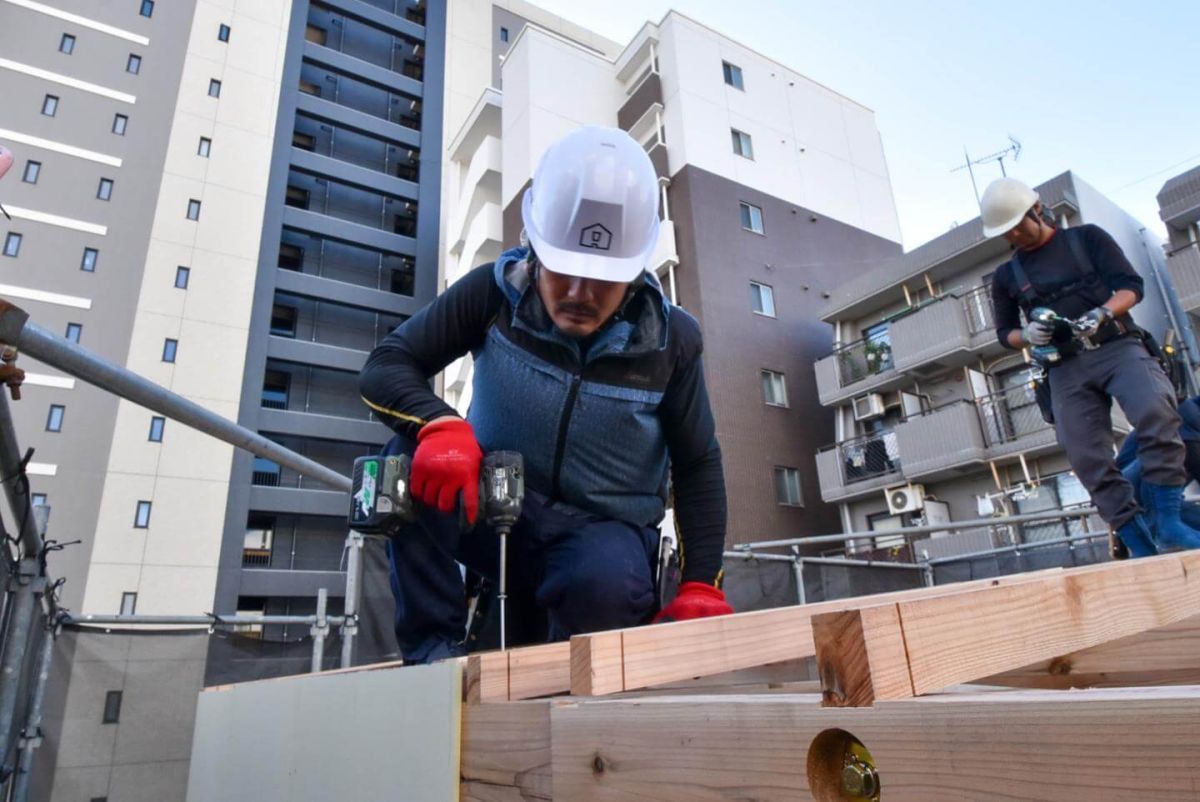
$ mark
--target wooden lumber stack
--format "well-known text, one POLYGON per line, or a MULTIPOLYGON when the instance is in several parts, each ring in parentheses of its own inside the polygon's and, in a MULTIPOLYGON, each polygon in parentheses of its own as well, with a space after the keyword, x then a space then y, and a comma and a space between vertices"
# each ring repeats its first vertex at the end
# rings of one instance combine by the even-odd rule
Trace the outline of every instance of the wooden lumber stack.
POLYGON ((565 643, 473 655, 465 663, 461 772, 461 799, 482 802, 537 800, 848 800, 872 798, 871 783, 887 802, 976 799, 1083 800, 1200 799, 1200 553, 1183 553, 1127 562, 1050 571, 723 617, 579 636, 565 643), (864 748, 875 766, 866 770, 858 757, 864 748))

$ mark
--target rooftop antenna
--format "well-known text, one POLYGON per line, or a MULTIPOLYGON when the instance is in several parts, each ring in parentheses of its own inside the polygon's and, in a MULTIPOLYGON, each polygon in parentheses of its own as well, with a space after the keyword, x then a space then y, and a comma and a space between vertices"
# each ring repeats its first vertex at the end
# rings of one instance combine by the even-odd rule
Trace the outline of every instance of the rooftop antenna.
POLYGON ((1007 136, 1010 143, 1006 148, 975 159, 971 158, 965 146, 964 151, 965 163, 952 169, 951 172, 955 172, 965 169, 969 172, 974 193, 978 205, 981 201, 973 169, 973 165, 980 165, 994 161, 998 163, 1003 177, 1007 175, 1004 165, 1004 159, 1011 155, 1013 161, 1017 161, 1023 148, 1021 142, 1011 135, 1007 136))

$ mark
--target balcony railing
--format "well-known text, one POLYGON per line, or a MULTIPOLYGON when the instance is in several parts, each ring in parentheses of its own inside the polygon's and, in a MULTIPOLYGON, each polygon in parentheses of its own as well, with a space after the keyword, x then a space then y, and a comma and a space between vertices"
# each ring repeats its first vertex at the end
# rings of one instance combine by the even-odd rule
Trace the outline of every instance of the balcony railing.
POLYGON ((266 487, 278 487, 280 484, 280 472, 257 471, 252 472, 252 485, 266 487))
POLYGON ((839 459, 844 480, 847 485, 900 471, 901 467, 899 450, 894 432, 889 430, 847 441, 838 445, 839 459))
POLYGON ((242 565, 246 567, 268 567, 270 563, 271 553, 271 549, 257 549, 245 548, 243 551, 242 565))
POLYGON ((857 341, 837 349, 834 353, 836 360, 840 385, 844 387, 890 369, 894 366, 891 344, 889 340, 881 338, 871 338, 857 341))
POLYGON ((1034 390, 1031 384, 1024 384, 978 399, 976 404, 986 445, 992 447, 1016 441, 1026 436, 1053 428, 1050 424, 1046 423, 1037 404, 1034 390))
POLYGON ((991 285, 981 285, 971 290, 964 295, 961 300, 966 315, 969 331, 972 336, 986 332, 995 331, 995 319, 991 296, 991 285))

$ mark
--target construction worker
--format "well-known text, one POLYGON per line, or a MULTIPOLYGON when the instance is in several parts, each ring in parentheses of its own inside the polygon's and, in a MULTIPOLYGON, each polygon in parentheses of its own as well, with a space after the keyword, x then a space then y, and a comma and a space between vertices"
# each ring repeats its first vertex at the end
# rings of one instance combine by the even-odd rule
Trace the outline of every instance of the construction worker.
POLYGON ((1104 520, 1114 528, 1132 556, 1145 556, 1164 550, 1200 547, 1200 533, 1180 521, 1182 492, 1187 480, 1174 391, 1158 360, 1150 353, 1145 333, 1133 322, 1129 311, 1143 298, 1143 281, 1110 235, 1093 224, 1060 230, 1044 217, 1038 193, 1018 180, 1003 177, 987 187, 981 202, 983 232, 986 237, 1003 236, 1014 248, 1012 259, 996 271, 992 285, 997 337, 1004 346, 1014 349, 1057 344, 1061 360, 1048 367, 1050 402, 1058 438, 1072 467, 1104 520), (1143 471, 1140 498, 1115 465, 1110 409, 1114 397, 1137 431, 1137 455, 1143 471), (1046 307, 1072 322, 1065 336, 1062 327, 1031 318, 1032 309, 1046 307))
POLYGON ((462 534, 455 503, 461 498, 468 523, 477 520, 481 454, 495 450, 514 450, 524 455, 526 496, 521 518, 508 540, 509 595, 527 594, 548 617, 548 639, 645 623, 657 608, 653 572, 670 475, 683 558, 681 589, 655 620, 678 620, 733 612, 720 589, 726 516, 723 467, 701 365, 702 338, 696 319, 666 300, 656 276, 646 270, 660 230, 658 177, 644 149, 623 130, 587 126, 568 135, 545 151, 521 206, 527 246, 505 251, 495 263, 476 268, 384 339, 369 357, 359 379, 363 399, 398 434, 388 449, 413 453, 411 490, 425 506, 420 522, 391 539, 397 639, 406 662, 422 662, 463 653, 464 588, 458 563, 493 579, 497 572, 497 538, 483 523, 462 534), (473 395, 466 421, 430 390, 429 379, 466 353, 474 356, 473 395))
MULTIPOLYGON (((1184 468, 1190 481, 1200 481, 1200 396, 1193 396, 1180 402, 1177 409, 1181 419, 1180 435, 1185 447, 1184 468)), ((1142 476, 1142 465, 1137 456, 1137 439, 1136 430, 1128 435, 1116 457, 1116 464, 1126 479, 1134 488, 1136 494, 1140 495, 1142 476)), ((1200 524, 1200 502, 1185 500, 1181 507, 1181 519, 1189 526, 1196 529, 1200 524)))

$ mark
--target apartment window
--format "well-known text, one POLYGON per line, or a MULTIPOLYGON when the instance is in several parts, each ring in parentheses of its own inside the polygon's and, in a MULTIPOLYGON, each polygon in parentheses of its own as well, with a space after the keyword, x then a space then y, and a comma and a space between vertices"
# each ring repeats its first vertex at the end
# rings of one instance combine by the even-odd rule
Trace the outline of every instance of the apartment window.
POLYGON ((176 361, 178 343, 177 339, 165 338, 162 354, 162 361, 172 363, 176 361))
POLYGON ((15 232, 10 232, 6 235, 3 252, 4 256, 13 257, 18 256, 21 244, 23 239, 23 235, 15 232))
POLYGON ((741 224, 744 229, 759 234, 764 234, 764 228, 761 208, 745 202, 739 203, 740 209, 741 224))
POLYGON ((22 180, 27 183, 36 184, 40 174, 41 162, 30 160, 26 162, 22 180))
POLYGON ((773 295, 773 290, 770 286, 751 281, 750 284, 751 288, 752 310, 758 314, 770 317, 776 317, 773 295))
POLYGON ((210 79, 210 82, 208 90, 208 94, 210 97, 219 98, 221 90, 221 81, 214 79, 210 79))
POLYGON ((151 419, 148 440, 152 442, 162 442, 165 423, 165 417, 154 416, 151 419))
POLYGON ((104 178, 100 178, 96 197, 101 200, 107 201, 111 200, 114 182, 110 179, 104 178))
POLYGON ((205 137, 201 137, 199 141, 198 150, 197 152, 199 156, 206 158, 210 156, 212 139, 205 137))
POLYGON ((315 137, 312 135, 294 131, 292 143, 294 147, 308 151, 315 151, 315 137))
POLYGON ((50 406, 46 426, 46 430, 52 432, 61 432, 65 413, 65 406, 55 404, 50 406))
POLYGON ((273 304, 270 324, 270 333, 277 336, 296 337, 297 308, 282 304, 273 304))
POLYGON ((411 269, 392 269, 390 276, 390 290, 392 293, 410 296, 414 295, 414 282, 415 276, 411 269))
POLYGON ((187 214, 187 219, 195 221, 199 219, 201 207, 201 201, 194 199, 190 199, 188 203, 187 214))
POLYGON ((733 152, 748 159, 753 159, 752 139, 750 135, 735 129, 731 129, 731 135, 733 152))
POLYGON ((123 136, 125 135, 128 121, 128 116, 121 114, 116 114, 113 122, 112 131, 114 134, 123 136))
POLYGON ((327 30, 318 26, 309 23, 306 28, 305 39, 316 44, 324 46, 327 42, 327 30))
POLYGON ((31 496, 31 504, 34 506, 46 506, 48 502, 48 496, 44 493, 33 493, 31 496))
POLYGON ((265 408, 283 410, 287 410, 290 379, 290 375, 284 371, 266 370, 264 377, 264 381, 261 399, 261 406, 265 408))
POLYGON ((60 43, 59 52, 69 55, 73 53, 74 48, 76 41, 76 37, 72 35, 64 33, 61 38, 60 43))
POLYGON ((305 209, 309 208, 310 198, 310 191, 289 185, 286 190, 285 200, 285 204, 296 208, 305 209))
POLYGON ((137 592, 126 592, 122 594, 120 610, 120 615, 134 615, 136 612, 137 592))
POLYGON ((148 18, 152 16, 154 9, 154 0, 142 0, 140 10, 140 15, 148 18))
POLYGON ((281 243, 278 260, 278 267, 290 270, 301 270, 303 264, 304 254, 304 249, 293 244, 281 243))
MULTIPOLYGON (((122 692, 114 690, 106 693, 103 715, 103 723, 107 724, 118 723, 122 699, 122 692)), ((124 613, 124 596, 136 596, 136 594, 123 594, 122 609, 122 615, 132 615, 132 613, 124 613)))
POLYGON ((776 467, 774 471, 777 503, 781 505, 792 506, 804 506, 798 469, 787 467, 776 467))
POLYGON ((80 342, 82 330, 82 325, 77 323, 71 322, 67 324, 65 335, 65 339, 69 341, 77 344, 80 342))
POLYGON ((138 55, 134 54, 130 54, 127 60, 126 72, 133 74, 139 74, 142 61, 142 58, 138 55))
POLYGON ((41 111, 42 114, 51 117, 55 116, 58 108, 59 98, 53 95, 45 95, 41 111))
POLYGON ((509 42, 509 30, 505 27, 500 27, 500 42, 509 42))
POLYGON ((152 502, 145 500, 141 500, 137 502, 134 526, 136 528, 148 528, 149 524, 152 506, 152 502))
POLYGON ((321 97, 322 93, 320 85, 310 81, 304 80, 302 77, 299 81, 298 87, 301 92, 316 97, 321 97))
POLYGON ((225 24, 220 24, 218 32, 218 40, 222 42, 229 42, 231 31, 230 25, 225 24))
POLYGON ((181 289, 187 289, 190 275, 190 268, 183 266, 177 266, 177 269, 174 284, 175 287, 181 289))
POLYGON ((722 63, 724 82, 728 85, 740 90, 744 90, 743 74, 741 68, 728 62, 723 61, 722 63))
POLYGON ((81 260, 80 269, 86 272, 94 272, 96 268, 98 259, 98 250, 94 248, 86 247, 85 246, 81 260))
POLYGON ((761 370, 761 377, 764 399, 767 405, 783 407, 788 406, 784 374, 770 370, 765 369, 761 370))

